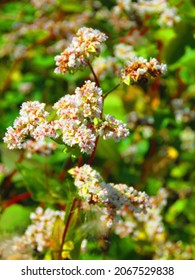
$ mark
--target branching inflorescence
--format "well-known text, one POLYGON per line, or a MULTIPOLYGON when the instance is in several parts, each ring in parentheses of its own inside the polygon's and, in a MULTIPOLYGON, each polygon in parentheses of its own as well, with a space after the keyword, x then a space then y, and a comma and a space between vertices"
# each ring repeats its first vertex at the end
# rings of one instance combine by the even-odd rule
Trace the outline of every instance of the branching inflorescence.
POLYGON ((147 211, 151 206, 149 201, 149 197, 143 192, 139 192, 132 187, 128 187, 127 185, 123 184, 118 184, 108 183, 104 182, 100 174, 89 165, 83 165, 82 167, 78 167, 74 168, 69 171, 74 178, 75 185, 78 189, 78 193, 81 198, 89 204, 98 205, 107 208, 107 226, 110 227, 112 226, 112 222, 117 212, 121 209, 126 206, 130 212, 141 213, 147 213, 147 211))
MULTIPOLYGON (((113 139, 117 141, 125 138, 129 135, 129 131, 125 123, 108 114, 103 115, 104 100, 112 90, 105 95, 100 87, 98 79, 92 67, 91 63, 95 57, 99 55, 101 50, 101 44, 107 39, 106 35, 98 30, 90 28, 84 27, 80 28, 70 44, 61 54, 55 57, 57 67, 54 72, 64 74, 68 72, 72 74, 86 67, 90 68, 95 81, 86 80, 82 87, 77 87, 74 94, 67 94, 54 104, 53 109, 56 115, 51 119, 50 113, 45 110, 45 104, 37 101, 23 103, 20 111, 20 115, 15 121, 12 127, 8 127, 3 141, 7 144, 9 149, 27 149, 31 153, 36 152, 48 154, 52 150, 56 148, 55 144, 48 143, 46 139, 50 138, 58 142, 57 138, 60 138, 61 142, 70 147, 79 147, 81 152, 91 155, 89 162, 83 165, 79 164, 75 167, 70 169, 70 173, 74 179, 74 183, 78 191, 79 199, 83 200, 90 205, 96 205, 102 208, 106 214, 104 218, 106 221, 106 225, 109 229, 124 210, 135 215, 139 213, 139 215, 147 214, 151 207, 151 203, 147 194, 121 183, 117 184, 104 182, 100 174, 90 166, 94 157, 99 137, 105 139, 113 139)), ((120 73, 120 81, 116 88, 123 83, 129 85, 136 82, 141 82, 146 80, 150 77, 155 78, 165 73, 166 69, 166 65, 158 62, 155 58, 151 58, 148 62, 145 58, 131 56, 120 73)), ((46 232, 51 233, 52 222, 56 215, 63 215, 62 212, 56 214, 48 210, 43 215, 43 210, 38 208, 36 213, 31 216, 34 222, 39 224, 30 226, 24 236, 23 241, 36 247, 39 252, 48 246, 47 238, 42 235, 46 232), (42 232, 35 234, 36 228, 39 228, 42 232)), ((63 236, 61 247, 62 249, 64 243, 69 224, 69 222, 67 222, 63 236)), ((70 221, 72 212, 70 212, 67 220, 70 221)), ((72 206, 72 211, 76 201, 74 198, 72 206)), ((120 235, 120 226, 117 230, 120 235)))
POLYGON ((53 107, 56 111, 58 118, 50 123, 47 119, 49 113, 44 110, 45 104, 36 101, 23 103, 22 108, 20 111, 20 116, 15 121, 13 127, 9 127, 5 136, 4 139, 10 149, 19 148, 17 149, 26 148, 29 136, 37 141, 43 140, 47 137, 55 139, 59 137, 62 137, 63 142, 67 145, 71 147, 78 145, 83 153, 91 154, 93 151, 97 137, 101 135, 105 139, 113 138, 117 141, 128 136, 129 132, 125 124, 121 121, 115 119, 115 117, 108 115, 102 118, 103 102, 103 97, 101 88, 97 87, 94 82, 86 81, 84 85, 80 88, 76 88, 75 95, 66 95, 56 102, 53 107))

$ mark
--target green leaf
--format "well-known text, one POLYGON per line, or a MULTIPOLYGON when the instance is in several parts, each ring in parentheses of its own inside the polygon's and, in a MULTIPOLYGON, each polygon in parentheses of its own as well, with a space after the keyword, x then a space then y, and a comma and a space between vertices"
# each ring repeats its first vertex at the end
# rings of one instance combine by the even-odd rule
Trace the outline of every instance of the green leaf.
POLYGON ((195 71, 195 50, 189 47, 186 47, 185 50, 185 52, 181 58, 175 63, 169 67, 172 70, 174 70, 178 68, 179 67, 184 67, 184 66, 189 68, 190 69, 194 69, 195 71))
POLYGON ((30 223, 30 218, 29 218, 31 210, 29 208, 16 204, 14 204, 5 209, 3 213, 1 214, 0 219, 0 231, 1 233, 14 232, 22 233, 30 223))
POLYGON ((136 157, 140 159, 141 158, 146 154, 149 148, 149 141, 147 140, 142 140, 138 142, 136 146, 137 148, 136 157))
POLYGON ((45 56, 47 57, 43 56, 36 56, 33 61, 33 64, 37 67, 45 69, 45 68, 52 67, 54 65, 54 61, 53 57, 45 56))
POLYGON ((166 45, 169 44, 170 40, 172 40, 176 37, 176 33, 175 33, 174 29, 170 28, 161 29, 163 28, 159 29, 156 33, 157 34, 154 34, 157 39, 160 40, 163 38, 165 38, 167 39, 162 42, 166 45))
POLYGON ((104 140, 100 138, 98 143, 97 150, 97 156, 101 157, 105 159, 108 159, 113 161, 113 163, 116 163, 120 161, 120 157, 119 153, 116 148, 119 143, 117 143, 113 140, 104 140))
POLYGON ((147 184, 146 193, 148 193, 148 194, 153 196, 157 194, 158 192, 162 187, 164 182, 163 181, 161 178, 150 177, 149 179, 148 177, 147 184))
POLYGON ((16 150, 10 150, 7 148, 3 146, 5 145, 0 145, 1 154, 2 160, 2 162, 6 165, 7 169, 11 171, 12 170, 17 166, 15 165, 17 161, 18 160, 20 155, 20 151, 16 150))
POLYGON ((191 28, 191 25, 183 22, 181 22, 181 23, 177 25, 176 31, 177 37, 174 37, 173 40, 171 40, 167 48, 166 49, 166 60, 168 64, 172 64, 177 63, 178 60, 184 55, 185 51, 187 45, 191 46, 194 44, 193 33, 193 28, 191 28))
POLYGON ((115 117, 121 120, 125 120, 124 119, 125 112, 122 100, 120 96, 119 95, 120 91, 116 90, 115 92, 110 94, 105 100, 104 105, 104 114, 114 114, 115 117))
POLYGON ((33 199, 36 201, 47 202, 52 204, 58 202, 56 203, 64 204, 64 201, 71 192, 68 183, 68 179, 64 184, 57 179, 50 176, 43 168, 39 165, 30 168, 22 163, 18 165, 21 174, 27 189, 32 195, 33 199), (65 186, 66 183, 66 188, 65 186))
POLYGON ((94 126, 96 126, 100 124, 101 122, 102 124, 102 120, 98 118, 94 118, 94 126))
POLYGON ((175 178, 181 178, 187 174, 191 167, 191 163, 187 162, 184 162, 174 167, 171 171, 171 176, 175 178))
POLYGON ((131 80, 130 76, 128 76, 121 81, 126 84, 128 86, 130 86, 131 82, 131 80))
POLYGON ((175 222, 176 218, 183 212, 187 205, 188 201, 187 199, 181 199, 177 201, 169 208, 169 209, 165 216, 165 221, 169 222, 170 223, 175 222))
POLYGON ((177 179, 174 180, 170 179, 167 181, 167 187, 172 189, 176 191, 183 190, 187 190, 185 189, 192 188, 194 186, 193 182, 188 181, 184 180, 183 181, 180 177, 179 179, 175 180, 177 179))
POLYGON ((83 5, 81 4, 82 2, 75 0, 70 0, 62 1, 64 0, 59 0, 60 5, 61 9, 62 9, 67 12, 82 12, 83 10, 83 5))
POLYGON ((50 246, 51 250, 57 251, 59 250, 61 245, 62 239, 63 234, 65 225, 64 224, 64 223, 60 217, 57 217, 54 223, 51 237, 50 238, 50 246))

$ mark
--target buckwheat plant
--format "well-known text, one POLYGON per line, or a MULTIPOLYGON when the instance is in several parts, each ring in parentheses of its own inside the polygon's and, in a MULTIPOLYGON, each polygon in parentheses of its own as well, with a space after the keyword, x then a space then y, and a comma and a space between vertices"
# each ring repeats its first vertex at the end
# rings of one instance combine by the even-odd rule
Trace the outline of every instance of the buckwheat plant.
MULTIPOLYGON (((174 25, 174 23, 179 22, 180 18, 177 14, 177 9, 174 7, 169 7, 168 1, 164 0, 146 0, 148 1, 142 0, 135 1, 127 0, 117 0, 116 5, 112 11, 114 16, 116 17, 120 14, 125 14, 130 17, 129 18, 133 19, 138 22, 138 20, 142 20, 147 17, 147 19, 151 19, 149 18, 153 16, 158 16, 158 22, 157 20, 158 25, 163 26, 167 26, 169 27, 174 25)), ((133 20, 131 24, 132 26, 133 24, 133 20)))
POLYGON ((52 233, 54 224, 57 218, 63 221, 64 215, 64 211, 55 211, 51 209, 47 208, 44 212, 43 208, 39 207, 30 215, 32 222, 32 223, 27 229, 22 237, 18 238, 14 238, 14 243, 13 250, 17 250, 23 248, 21 247, 26 247, 30 246, 33 249, 39 251, 37 252, 42 252, 47 249, 51 247, 52 237, 52 233))
MULTIPOLYGON (((55 73, 64 75, 68 73, 73 74, 88 67, 91 72, 91 79, 86 79, 81 86, 76 88, 74 94, 67 93, 53 105, 51 112, 46 110, 46 104, 35 101, 22 103, 18 118, 14 121, 13 126, 8 127, 4 139, 9 149, 24 149, 29 157, 34 153, 49 154, 57 148, 57 143, 63 146, 71 154, 76 152, 77 164, 69 165, 66 169, 70 171, 65 175, 69 176, 72 189, 72 201, 69 207, 65 201, 66 212, 63 232, 60 236, 59 245, 56 250, 59 259, 63 258, 64 245, 68 239, 73 226, 77 227, 83 221, 79 221, 80 211, 86 209, 89 213, 92 206, 102 212, 101 221, 109 234, 112 230, 123 236, 129 234, 136 235, 134 222, 138 220, 143 227, 145 221, 151 220, 151 223, 158 223, 152 226, 160 232, 161 224, 159 216, 159 210, 151 209, 152 201, 144 191, 139 191, 132 187, 122 183, 106 183, 100 173, 94 169, 93 164, 99 139, 121 141, 129 136, 129 130, 127 125, 110 114, 104 114, 104 102, 111 92, 120 86, 129 86, 135 83, 141 83, 160 76, 166 72, 166 65, 158 62, 155 58, 151 58, 149 61, 142 57, 135 57, 132 48, 128 49, 130 55, 120 53, 122 47, 122 52, 127 49, 122 45, 115 50, 119 56, 128 58, 125 65, 118 72, 118 85, 106 92, 101 88, 100 83, 107 71, 116 72, 112 69, 119 69, 115 65, 116 58, 109 58, 107 64, 106 59, 96 58, 101 52, 102 45, 109 36, 93 28, 82 27, 77 31, 76 35, 62 53, 55 57, 56 65, 55 73), (122 221, 121 217, 126 212, 133 217, 133 220, 122 221), (95 58, 95 66, 96 72, 91 64, 95 58)), ((38 252, 42 252, 50 247, 50 238, 55 220, 58 215, 62 220, 64 213, 47 209, 44 213, 43 208, 37 208, 36 212, 31 214, 32 223, 16 245, 21 246, 21 243, 31 246, 38 252)), ((126 7, 131 1, 118 1, 119 8, 129 11, 126 7)), ((155 234, 146 229, 150 237, 155 234)), ((136 5, 142 5, 141 1, 136 5)))

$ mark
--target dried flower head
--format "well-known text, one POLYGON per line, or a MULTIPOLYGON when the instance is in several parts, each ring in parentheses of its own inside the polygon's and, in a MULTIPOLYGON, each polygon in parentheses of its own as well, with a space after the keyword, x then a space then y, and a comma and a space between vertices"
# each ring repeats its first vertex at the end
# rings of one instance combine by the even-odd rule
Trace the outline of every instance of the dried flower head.
POLYGON ((149 76, 155 78, 165 73, 167 69, 167 68, 166 64, 161 64, 154 58, 150 58, 149 62, 145 59, 142 57, 135 57, 127 61, 126 65, 121 71, 121 75, 122 81, 128 85, 135 82, 143 82, 147 81, 149 76))

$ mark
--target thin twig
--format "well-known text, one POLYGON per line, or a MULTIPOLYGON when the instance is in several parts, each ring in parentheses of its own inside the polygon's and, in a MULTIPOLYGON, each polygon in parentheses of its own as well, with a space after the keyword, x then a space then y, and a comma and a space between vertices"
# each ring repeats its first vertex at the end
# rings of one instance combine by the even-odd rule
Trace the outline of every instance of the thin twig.
POLYGON ((75 197, 72 202, 72 204, 67 220, 64 230, 62 238, 62 243, 61 241, 60 249, 58 257, 59 260, 62 259, 61 252, 63 251, 63 247, 66 237, 70 224, 71 220, 74 210, 77 200, 75 197))
POLYGON ((100 84, 96 74, 89 60, 88 61, 88 66, 89 66, 91 71, 93 75, 97 86, 100 87, 100 84))
POLYGON ((69 161, 67 161, 64 169, 60 172, 59 177, 58 177, 60 181, 63 181, 68 170, 69 170, 72 163, 72 160, 70 156, 68 160, 69 161))
POLYGON ((78 167, 81 167, 82 165, 83 160, 82 156, 79 156, 78 161, 78 167))
POLYGON ((91 165, 95 156, 96 151, 98 143, 99 137, 98 135, 95 142, 95 146, 93 151, 89 159, 88 164, 91 165))
POLYGON ((31 198, 32 196, 30 192, 26 192, 21 194, 20 194, 10 199, 3 204, 3 208, 7 208, 7 207, 17 203, 24 200, 25 199, 31 198))
POLYGON ((106 93, 103 97, 104 100, 111 92, 112 92, 116 89, 122 84, 120 83, 118 84, 106 93))

